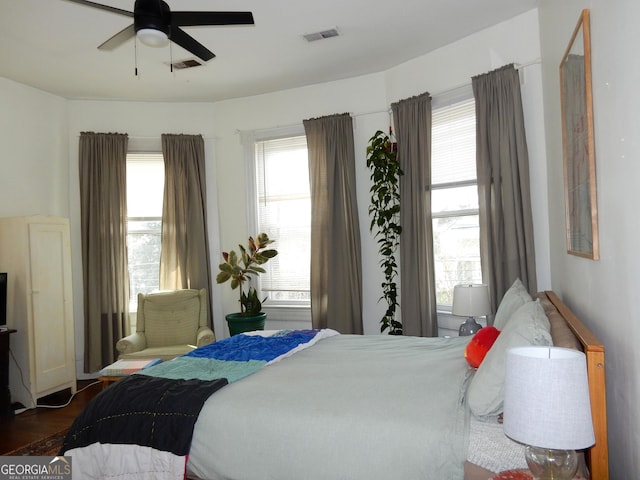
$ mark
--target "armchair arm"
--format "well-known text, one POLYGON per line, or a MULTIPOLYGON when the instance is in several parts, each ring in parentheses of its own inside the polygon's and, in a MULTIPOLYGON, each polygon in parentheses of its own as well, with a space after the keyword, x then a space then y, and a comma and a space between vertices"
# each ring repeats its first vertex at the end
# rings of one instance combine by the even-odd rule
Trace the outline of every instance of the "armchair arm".
POLYGON ((146 338, 144 332, 136 332, 119 340, 116 344, 116 348, 120 353, 125 354, 133 353, 142 350, 146 348, 146 338))
POLYGON ((205 326, 201 326, 198 330, 197 335, 197 340, 196 344, 198 347, 213 343, 215 341, 215 337, 214 333, 211 328, 205 326))

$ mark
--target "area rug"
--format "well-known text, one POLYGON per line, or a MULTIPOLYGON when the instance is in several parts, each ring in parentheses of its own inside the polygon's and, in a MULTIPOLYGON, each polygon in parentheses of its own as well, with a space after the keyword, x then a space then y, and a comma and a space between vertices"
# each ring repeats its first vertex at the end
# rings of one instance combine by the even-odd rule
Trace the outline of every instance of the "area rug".
POLYGON ((68 431, 68 428, 65 429, 41 439, 32 442, 24 446, 3 454, 3 456, 54 456, 58 453, 68 431))

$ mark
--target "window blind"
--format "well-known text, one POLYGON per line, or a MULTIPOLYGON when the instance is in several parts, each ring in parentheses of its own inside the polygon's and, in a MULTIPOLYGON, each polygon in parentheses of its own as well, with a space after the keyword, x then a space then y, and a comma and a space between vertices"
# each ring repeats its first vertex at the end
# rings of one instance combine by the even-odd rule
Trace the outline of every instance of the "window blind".
POLYGON ((472 98, 452 105, 434 110, 432 114, 432 163, 431 167, 432 185, 444 184, 467 181, 476 179, 476 147, 475 100, 472 98))
POLYGON ((255 147, 258 217, 259 228, 277 242, 273 245, 280 254, 263 266, 268 272, 260 276, 261 282, 261 289, 270 299, 278 301, 307 302, 309 298, 310 266, 310 195, 306 136, 287 137, 256 142, 255 147))
POLYGON ((162 217, 162 211, 164 184, 164 163, 162 153, 128 153, 126 173, 127 179, 127 217, 162 217))

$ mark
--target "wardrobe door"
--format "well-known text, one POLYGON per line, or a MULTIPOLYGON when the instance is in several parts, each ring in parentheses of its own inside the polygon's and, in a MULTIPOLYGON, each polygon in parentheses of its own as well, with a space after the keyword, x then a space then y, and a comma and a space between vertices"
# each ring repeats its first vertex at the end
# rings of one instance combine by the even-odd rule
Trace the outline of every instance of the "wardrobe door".
POLYGON ((45 392, 75 379, 75 369, 72 300, 70 244, 68 223, 30 223, 29 228, 29 249, 31 276, 32 327, 33 337, 32 354, 32 370, 36 392, 45 392))

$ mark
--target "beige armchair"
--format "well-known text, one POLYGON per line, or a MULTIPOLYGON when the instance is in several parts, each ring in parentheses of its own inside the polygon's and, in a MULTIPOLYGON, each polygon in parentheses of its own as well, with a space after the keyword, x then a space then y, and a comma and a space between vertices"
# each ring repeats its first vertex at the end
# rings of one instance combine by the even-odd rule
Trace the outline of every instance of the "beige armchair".
POLYGON ((168 360, 189 352, 197 347, 215 342, 214 332, 207 325, 207 290, 186 289, 138 295, 138 302, 136 332, 119 340, 116 345, 120 359, 143 358, 160 358, 164 360, 168 360))

